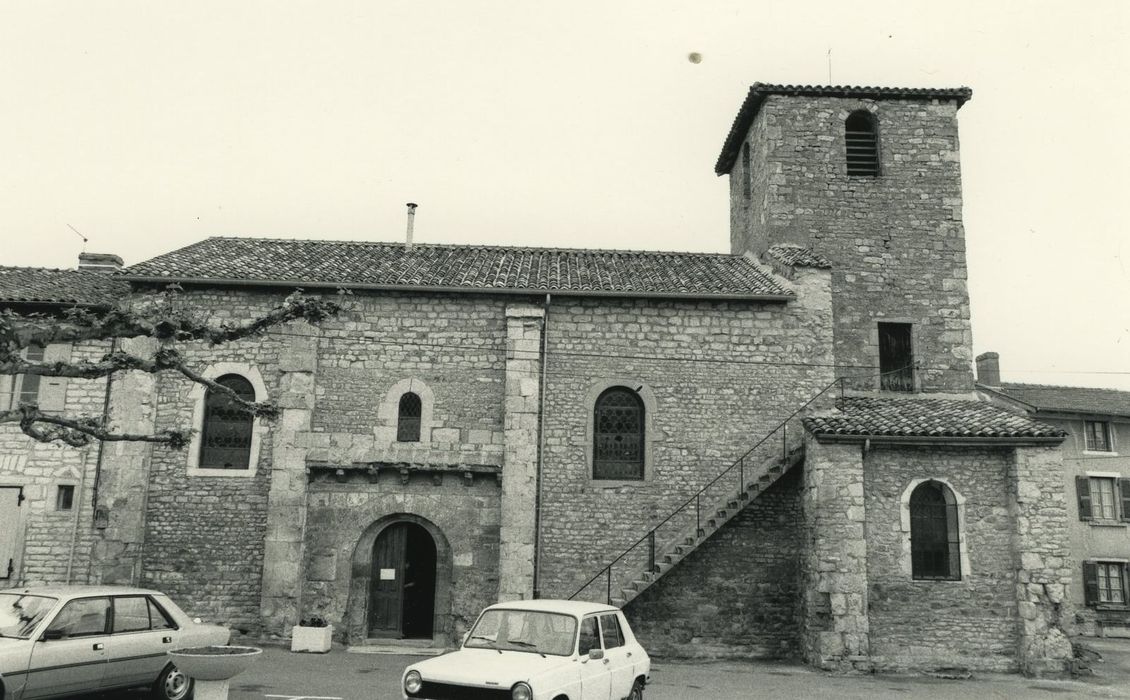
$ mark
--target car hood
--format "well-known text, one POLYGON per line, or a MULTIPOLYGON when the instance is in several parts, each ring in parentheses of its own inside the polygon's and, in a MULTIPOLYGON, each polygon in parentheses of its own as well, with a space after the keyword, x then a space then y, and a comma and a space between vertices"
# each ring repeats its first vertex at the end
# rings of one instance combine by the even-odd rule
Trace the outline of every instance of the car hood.
POLYGON ((464 649, 410 665, 409 670, 417 670, 425 681, 462 684, 483 687, 495 687, 507 689, 519 681, 530 681, 544 674, 577 663, 573 657, 547 655, 544 657, 537 653, 505 650, 500 652, 494 649, 464 649))

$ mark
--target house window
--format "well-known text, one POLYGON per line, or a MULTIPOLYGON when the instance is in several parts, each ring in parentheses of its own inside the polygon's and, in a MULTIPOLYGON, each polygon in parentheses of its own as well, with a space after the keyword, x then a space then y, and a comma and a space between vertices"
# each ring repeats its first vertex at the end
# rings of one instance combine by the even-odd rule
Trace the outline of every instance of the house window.
POLYGON ((593 479, 606 479, 642 480, 644 476, 644 423, 645 411, 643 401, 636 392, 626 387, 616 386, 606 390, 597 398, 594 409, 593 479))
POLYGON ((885 391, 914 392, 914 378, 912 340, 912 323, 891 323, 879 322, 878 328, 880 379, 880 389, 885 391))
POLYGON ((1085 449, 1088 451, 1095 451, 1108 452, 1112 451, 1112 447, 1110 437, 1110 423, 1103 421, 1084 421, 1085 433, 1085 449))
POLYGON ((73 507, 75 485, 60 485, 57 487, 56 500, 56 511, 70 511, 73 507))
POLYGON ((917 486, 910 496, 911 560, 912 578, 916 580, 961 580, 959 523, 956 499, 945 485, 936 481, 926 481, 917 486))
MULTIPOLYGON (((11 392, 10 396, 4 398, 10 408, 14 409, 23 403, 38 405, 39 401, 38 397, 41 380, 41 375, 32 375, 24 374, 12 377, 11 392)), ((24 359, 30 363, 41 363, 45 356, 45 347, 38 345, 30 345, 23 351, 24 359)))
POLYGON ((1084 592, 1085 604, 1089 606, 1115 606, 1126 607, 1130 598, 1127 587, 1128 583, 1127 562, 1089 561, 1083 563, 1084 592))
MULTIPOLYGON (((224 394, 209 390, 205 396, 203 424, 199 468, 249 470, 254 419, 253 415, 224 394)), ((214 380, 219 384, 231 390, 241 399, 248 402, 255 402, 255 391, 250 381, 240 375, 228 374, 214 380)))
POLYGON ((1130 521, 1130 479, 1113 476, 1076 476, 1077 499, 1080 520, 1116 521, 1117 520, 1130 521))
POLYGON ((845 135, 847 174, 851 176, 861 176, 874 177, 880 175, 878 145, 878 133, 877 122, 873 115, 863 109, 850 114, 845 122, 845 135))
POLYGON ((411 392, 407 392, 401 396, 399 401, 397 431, 397 442, 419 442, 421 430, 422 402, 418 394, 411 392))

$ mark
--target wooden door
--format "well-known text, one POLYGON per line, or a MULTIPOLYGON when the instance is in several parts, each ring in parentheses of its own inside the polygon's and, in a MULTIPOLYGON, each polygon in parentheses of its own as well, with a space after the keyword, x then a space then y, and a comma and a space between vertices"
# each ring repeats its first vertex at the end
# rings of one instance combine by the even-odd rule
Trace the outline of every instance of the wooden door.
POLYGON ((0 588, 15 584, 15 562, 19 546, 18 536, 20 517, 20 509, 23 499, 21 487, 0 487, 0 588))
POLYGON ((370 588, 369 627, 370 636, 379 637, 400 637, 403 605, 404 566, 405 560, 408 528, 406 523, 396 523, 384 529, 378 536, 374 545, 370 588))

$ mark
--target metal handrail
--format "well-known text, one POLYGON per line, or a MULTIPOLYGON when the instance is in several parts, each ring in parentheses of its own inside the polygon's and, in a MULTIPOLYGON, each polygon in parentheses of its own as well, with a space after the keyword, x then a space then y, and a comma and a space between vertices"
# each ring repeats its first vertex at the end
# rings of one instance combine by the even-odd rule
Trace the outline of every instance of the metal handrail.
POLYGON ((784 456, 788 456, 787 435, 787 423, 803 411, 815 401, 838 384, 843 396, 843 383, 846 377, 841 377, 834 380, 811 397, 773 428, 768 434, 740 456, 734 462, 676 508, 663 520, 654 526, 642 537, 622 552, 570 596, 569 600, 573 599, 607 573, 607 602, 611 606, 612 570, 615 565, 644 542, 649 541, 649 571, 655 571, 655 535, 659 528, 665 525, 694 502, 696 507, 696 535, 701 529, 701 496, 736 467, 740 469, 740 492, 745 490, 744 460, 783 428, 782 440, 784 456))

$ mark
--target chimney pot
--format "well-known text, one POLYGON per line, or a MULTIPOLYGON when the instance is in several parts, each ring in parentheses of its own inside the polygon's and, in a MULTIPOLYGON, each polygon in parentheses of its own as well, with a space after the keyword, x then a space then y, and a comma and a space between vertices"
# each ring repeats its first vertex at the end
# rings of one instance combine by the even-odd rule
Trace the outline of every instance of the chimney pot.
POLYGON ((78 270, 96 272, 107 274, 111 274, 122 269, 123 265, 123 261, 121 257, 113 254, 103 253, 92 253, 82 252, 79 256, 78 270))
POLYGON ((991 351, 980 354, 976 357, 977 375, 977 379, 978 383, 988 386, 1000 386, 1001 382, 1000 377, 999 354, 991 351))

